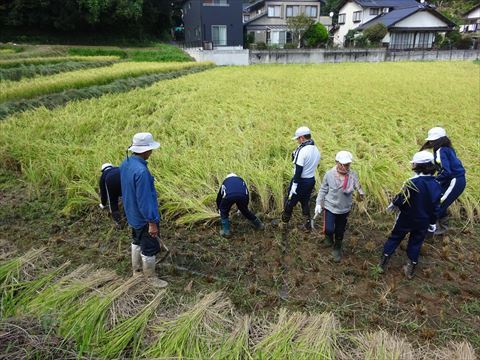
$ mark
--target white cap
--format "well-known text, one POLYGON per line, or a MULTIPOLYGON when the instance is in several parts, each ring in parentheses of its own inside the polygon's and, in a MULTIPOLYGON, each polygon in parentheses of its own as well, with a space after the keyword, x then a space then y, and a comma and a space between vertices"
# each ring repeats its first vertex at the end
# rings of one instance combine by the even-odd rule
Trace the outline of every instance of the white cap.
POLYGON ((226 176, 226 178, 235 177, 239 177, 234 173, 230 173, 226 176))
POLYGON ((428 135, 426 139, 424 140, 429 141, 433 141, 439 139, 439 138, 447 136, 445 129, 444 129, 440 127, 434 127, 428 131, 428 135))
POLYGON ((295 132, 295 134, 292 140, 296 140, 297 139, 301 136, 308 135, 312 134, 311 133, 310 129, 308 127, 302 126, 303 127, 299 127, 295 132))
POLYGON ((434 161, 434 157, 432 153, 428 151, 425 150, 415 153, 411 162, 413 164, 418 164, 433 163, 434 161))
POLYGON ((353 161, 353 157, 351 153, 347 151, 339 151, 336 155, 335 160, 342 164, 347 164, 352 162, 353 161))
POLYGON ((101 167, 101 171, 103 172, 106 168, 113 167, 113 164, 109 163, 104 163, 101 167))
POLYGON ((150 150, 156 149, 160 147, 160 143, 154 141, 152 134, 147 132, 143 132, 145 133, 138 133, 133 136, 132 145, 127 149, 130 151, 134 153, 142 153, 146 152, 150 150))

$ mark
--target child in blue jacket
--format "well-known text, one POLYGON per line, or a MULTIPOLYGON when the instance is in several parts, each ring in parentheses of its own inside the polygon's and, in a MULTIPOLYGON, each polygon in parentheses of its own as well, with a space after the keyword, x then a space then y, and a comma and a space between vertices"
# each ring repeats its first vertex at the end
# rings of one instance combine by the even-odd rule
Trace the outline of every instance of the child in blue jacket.
POLYGON ((440 127, 436 127, 429 130, 426 141, 421 150, 433 148, 434 159, 438 169, 438 174, 436 178, 442 188, 443 195, 441 199, 440 211, 436 228, 435 234, 438 235, 445 233, 448 229, 448 224, 447 209, 463 192, 466 186, 465 170, 461 162, 457 157, 450 140, 447 136, 446 131, 440 127))
POLYGON ((436 180, 434 176, 436 169, 433 155, 427 151, 420 151, 414 155, 412 162, 412 170, 417 174, 406 182, 402 190, 393 200, 388 209, 398 208, 400 211, 391 234, 384 245, 383 256, 379 266, 382 273, 385 271, 388 261, 407 234, 410 234, 407 247, 407 255, 409 260, 403 269, 407 278, 411 279, 414 275, 415 268, 418 262, 420 250, 428 232, 435 232, 435 225, 440 207, 440 200, 442 192, 440 185, 436 180))

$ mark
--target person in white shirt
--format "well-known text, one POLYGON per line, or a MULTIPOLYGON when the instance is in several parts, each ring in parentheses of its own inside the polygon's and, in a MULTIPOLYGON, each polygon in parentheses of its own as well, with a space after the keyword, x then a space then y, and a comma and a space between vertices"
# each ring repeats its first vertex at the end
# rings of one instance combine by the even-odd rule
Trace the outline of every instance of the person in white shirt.
POLYGON ((311 137, 311 132, 309 128, 303 126, 296 130, 293 140, 297 140, 299 145, 292 154, 292 161, 294 165, 294 175, 289 185, 287 197, 285 201, 284 210, 282 216, 282 222, 287 223, 290 221, 295 205, 300 202, 305 220, 305 230, 312 230, 312 222, 310 214, 310 200, 312 192, 315 186, 315 172, 320 160, 320 153, 311 137))

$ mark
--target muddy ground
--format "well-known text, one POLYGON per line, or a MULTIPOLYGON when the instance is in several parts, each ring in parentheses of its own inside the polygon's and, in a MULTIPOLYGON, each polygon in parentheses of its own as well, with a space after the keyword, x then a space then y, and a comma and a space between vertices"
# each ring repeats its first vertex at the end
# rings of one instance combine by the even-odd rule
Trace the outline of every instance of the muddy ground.
MULTIPOLYGON (((182 294, 223 289, 241 312, 272 312, 280 307, 311 312, 333 311, 346 329, 376 330, 383 328, 406 335, 412 343, 423 345, 427 343, 442 344, 452 340, 468 339, 476 349, 480 349, 480 226, 455 222, 447 235, 429 240, 424 245, 416 278, 410 281, 404 278, 401 268, 406 258, 404 248, 398 250, 386 274, 379 274, 376 267, 383 243, 393 223, 393 216, 370 214, 370 218, 356 210, 351 216, 346 234, 344 257, 340 264, 335 264, 331 257, 331 250, 321 247, 322 234, 319 228, 308 234, 296 228, 301 219, 293 219, 286 250, 281 230, 276 219, 265 219, 266 229, 262 232, 256 232, 239 216, 232 216, 233 235, 229 240, 218 236, 218 225, 199 225, 189 229, 162 222, 160 235, 172 253, 159 268, 160 275, 169 282, 172 291, 182 294)), ((22 252, 33 247, 45 246, 61 261, 69 259, 75 264, 95 263, 100 267, 111 268, 126 276, 130 275, 129 229, 116 230, 107 215, 96 207, 81 216, 71 217, 58 214, 63 204, 57 204, 48 192, 31 191, 21 180, 18 174, 2 171, 0 178, 0 258, 13 251, 22 252)))

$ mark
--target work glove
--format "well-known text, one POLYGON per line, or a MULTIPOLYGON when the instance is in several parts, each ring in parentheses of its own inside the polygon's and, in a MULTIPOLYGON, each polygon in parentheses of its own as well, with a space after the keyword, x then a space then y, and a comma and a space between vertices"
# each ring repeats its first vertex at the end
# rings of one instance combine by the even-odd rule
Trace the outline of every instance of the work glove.
POLYGON ((100 203, 99 206, 101 210, 102 208, 102 210, 106 208, 103 204, 100 203))
POLYGON ((386 211, 390 212, 394 212, 397 208, 393 203, 390 203, 386 209, 386 211))
POLYGON ((315 206, 314 218, 315 218, 322 213, 322 206, 318 204, 318 205, 315 206))
POLYGON ((291 187, 289 195, 289 198, 290 200, 295 193, 296 196, 297 192, 296 192, 298 185, 298 183, 293 182, 291 187))
POLYGON ((430 224, 428 228, 428 232, 431 233, 435 233, 436 229, 436 224, 430 224))

